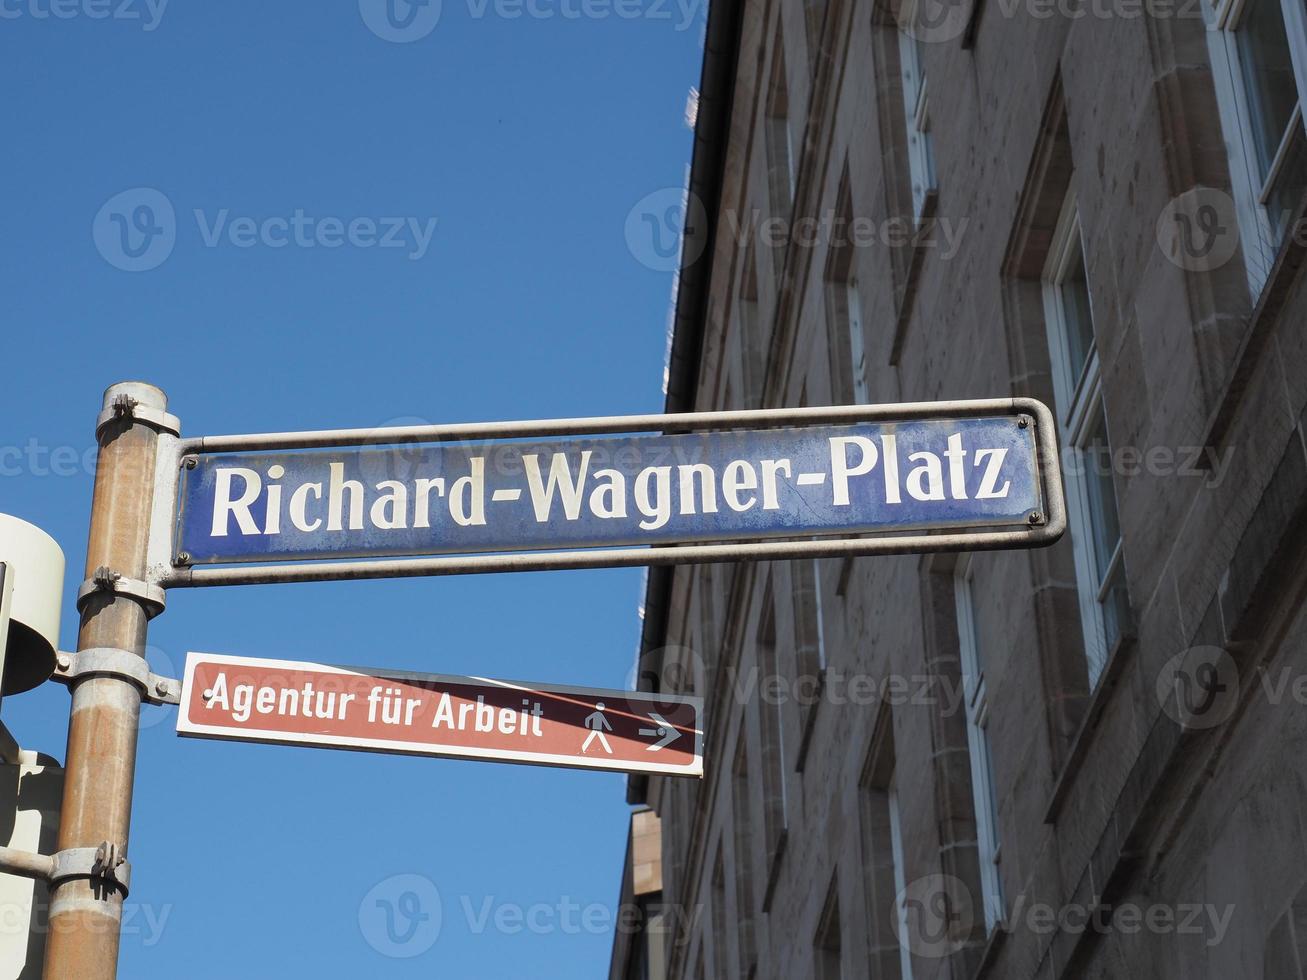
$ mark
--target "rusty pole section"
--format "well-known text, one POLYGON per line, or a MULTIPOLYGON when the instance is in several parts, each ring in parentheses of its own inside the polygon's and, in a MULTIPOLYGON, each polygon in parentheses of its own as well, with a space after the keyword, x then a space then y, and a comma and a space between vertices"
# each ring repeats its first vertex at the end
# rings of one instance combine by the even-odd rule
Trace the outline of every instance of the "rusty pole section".
MULTIPOLYGON (((73 687, 59 849, 94 848, 107 841, 125 854, 128 842, 142 692, 129 679, 113 676, 87 676, 73 687)), ((166 411, 166 394, 151 385, 127 382, 107 389, 104 406, 120 414, 101 429, 87 559, 87 579, 103 566, 127 579, 145 580, 158 431, 130 415, 132 406, 166 411)), ((116 977, 124 893, 106 879, 72 878, 52 888, 44 980, 112 980, 116 977)), ((118 648, 145 657, 148 613, 140 598, 103 590, 90 595, 81 615, 77 649, 118 648)))

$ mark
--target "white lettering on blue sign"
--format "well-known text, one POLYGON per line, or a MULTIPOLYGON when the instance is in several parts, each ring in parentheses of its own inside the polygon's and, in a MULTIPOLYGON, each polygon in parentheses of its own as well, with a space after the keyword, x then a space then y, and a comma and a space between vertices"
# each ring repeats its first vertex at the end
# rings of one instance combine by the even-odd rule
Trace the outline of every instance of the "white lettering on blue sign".
POLYGON ((519 443, 428 445, 315 452, 209 455, 184 474, 177 544, 195 563, 535 550, 929 529, 1023 525, 1029 513, 1042 507, 1034 435, 1013 417, 861 424, 848 426, 519 443))

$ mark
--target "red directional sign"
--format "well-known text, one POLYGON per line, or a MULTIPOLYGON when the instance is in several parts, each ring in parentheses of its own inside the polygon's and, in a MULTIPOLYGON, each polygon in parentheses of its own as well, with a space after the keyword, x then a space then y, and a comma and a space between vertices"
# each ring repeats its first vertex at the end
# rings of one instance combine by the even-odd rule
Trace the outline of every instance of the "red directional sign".
POLYGON ((696 698, 389 671, 361 670, 308 663, 190 653, 187 660, 177 731, 186 736, 451 757, 580 768, 702 776, 702 700, 696 698))

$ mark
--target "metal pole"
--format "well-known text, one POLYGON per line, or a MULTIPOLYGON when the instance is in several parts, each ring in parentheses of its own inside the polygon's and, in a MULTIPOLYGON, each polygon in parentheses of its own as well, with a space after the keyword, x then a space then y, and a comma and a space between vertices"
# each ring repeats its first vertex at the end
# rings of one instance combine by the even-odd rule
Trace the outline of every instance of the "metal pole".
MULTIPOLYGON (((142 691, 127 679, 112 676, 90 676, 77 680, 72 695, 59 849, 94 848, 107 841, 125 854, 128 841, 142 691)), ((112 385, 105 393, 105 408, 119 414, 101 428, 87 558, 88 579, 102 566, 131 579, 145 579, 157 448, 160 433, 131 414, 132 407, 166 411, 166 396, 158 388, 138 382, 112 385)), ((112 980, 116 977, 124 893, 105 879, 75 878, 58 882, 52 890, 45 980, 112 980)), ((77 649, 119 648, 144 657, 149 612, 141 600, 125 593, 102 591, 89 596, 82 610, 77 649)))

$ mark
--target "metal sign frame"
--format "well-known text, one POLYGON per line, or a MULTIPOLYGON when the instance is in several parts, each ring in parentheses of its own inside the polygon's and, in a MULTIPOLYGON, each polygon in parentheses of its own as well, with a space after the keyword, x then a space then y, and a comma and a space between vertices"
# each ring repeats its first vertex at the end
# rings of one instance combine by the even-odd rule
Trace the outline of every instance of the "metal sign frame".
POLYGON ((1067 521, 1054 418, 1046 405, 1033 398, 998 399, 638 416, 233 435, 182 439, 167 433, 160 434, 149 552, 151 582, 166 589, 199 587, 597 568, 1031 548, 1051 545, 1065 533, 1067 521), (571 436, 722 431, 852 423, 1025 416, 1034 430, 1040 488, 1044 507, 1028 528, 757 541, 746 543, 672 545, 538 552, 302 562, 297 564, 190 567, 175 565, 172 551, 173 527, 182 463, 188 455, 280 450, 295 450, 571 436))

